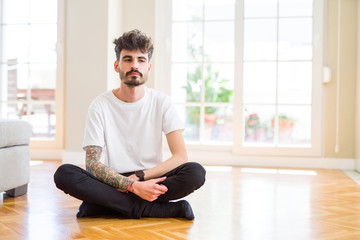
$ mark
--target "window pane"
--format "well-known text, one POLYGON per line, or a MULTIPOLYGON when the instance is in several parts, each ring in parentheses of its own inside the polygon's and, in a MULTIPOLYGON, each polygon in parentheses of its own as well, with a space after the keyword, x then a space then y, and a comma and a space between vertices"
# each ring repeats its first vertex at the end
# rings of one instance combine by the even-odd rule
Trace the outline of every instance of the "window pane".
POLYGON ((311 104, 312 96, 312 62, 284 62, 279 64, 279 72, 278 95, 278 100, 280 104, 311 104))
POLYGON ((174 102, 200 102, 201 96, 201 87, 202 83, 201 76, 201 65, 195 64, 172 64, 172 95, 174 102))
POLYGON ((234 73, 233 64, 207 64, 204 68, 205 92, 205 102, 233 102, 233 85, 234 73))
POLYGON ((299 16, 312 16, 313 5, 313 1, 311 0, 279 0, 279 13, 280 17, 299 16))
POLYGON ((172 27, 173 27, 172 32, 172 57, 173 61, 201 61, 202 59, 203 44, 202 43, 202 27, 201 23, 174 23, 172 27))
POLYGON ((250 62, 244 63, 243 74, 244 74, 243 83, 243 95, 244 103, 275 104, 276 102, 276 63, 270 62, 250 62))
POLYGON ((29 0, 3 0, 3 12, 2 10, 3 16, 3 20, 5 24, 12 24, 27 23, 29 19, 29 0))
POLYGON ((277 0, 245 0, 244 3, 244 15, 246 18, 251 17, 276 17, 277 15, 277 0))
POLYGON ((29 119, 28 115, 31 114, 31 111, 26 103, 22 101, 20 103, 20 101, 16 103, 1 103, 0 106, 0 118, 17 119, 21 119, 26 121, 30 120, 29 119))
POLYGON ((244 60, 275 60, 277 55, 276 50, 277 29, 276 24, 276 20, 272 19, 254 19, 250 20, 244 20, 244 60))
POLYGON ((275 106, 256 106, 246 105, 244 108, 244 114, 243 112, 245 127, 245 131, 244 142, 245 144, 268 145, 274 143, 274 126, 273 121, 275 114, 275 106))
POLYGON ((1 116, 12 118, 18 118, 27 121, 33 126, 34 136, 42 138, 53 138, 55 130, 55 96, 57 68, 57 54, 56 50, 57 36, 57 0, 1 0, 2 21, 1 58, 2 63, 0 66, 0 101, 10 101, 2 103, 0 107, 1 116), (46 102, 40 103, 35 100, 46 100, 46 102))
POLYGON ((54 64, 31 64, 30 67, 30 73, 29 73, 31 92, 31 98, 37 100, 55 100, 55 95, 54 97, 56 85, 56 65, 54 64))
POLYGON ((23 25, 12 25, 8 26, 4 26, 3 28, 4 40, 2 47, 3 55, 3 61, 6 61, 10 59, 15 59, 19 62, 26 62, 28 59, 28 50, 29 40, 28 31, 28 27, 23 25))
POLYGON ((4 84, 8 83, 8 100, 22 100, 26 99, 29 80, 28 79, 29 68, 27 64, 15 64, 13 65, 9 65, 8 71, 7 74, 7 79, 2 83, 4 84))
POLYGON ((56 23, 57 21, 57 0, 31 0, 30 7, 30 22, 33 23, 56 23), (46 11, 43 10, 46 9, 46 11))
POLYGON ((203 0, 173 0, 172 3, 172 12, 173 20, 176 21, 197 20, 201 20, 203 17, 203 0))
POLYGON ((19 119, 19 113, 21 109, 22 105, 23 104, 18 103, 0 103, 0 118, 5 119, 19 119))
POLYGON ((203 3, 205 3, 205 20, 225 20, 234 19, 235 13, 235 0, 221 0, 223 1, 215 0, 207 0, 203 3))
POLYGON ((11 101, 23 100, 26 99, 26 94, 27 94, 26 90, 28 85, 28 65, 24 64, 16 64, 16 61, 9 61, 8 64, 1 64, 1 70, 0 83, 1 83, 0 90, 0 94, 1 98, 0 100, 11 101))
POLYGON ((233 141, 233 129, 232 125, 233 113, 233 107, 205 107, 205 126, 204 141, 206 142, 229 143, 233 141))
POLYGON ((279 144, 291 145, 310 146, 311 144, 311 106, 279 106, 278 110, 279 114, 279 144))
POLYGON ((16 83, 17 81, 18 90, 22 90, 22 95, 23 93, 25 97, 26 91, 27 87, 28 89, 29 83, 29 76, 28 78, 29 71, 29 65, 27 64, 18 64, 17 67, 17 76, 16 83))
POLYGON ((200 107, 186 107, 181 105, 177 105, 178 112, 180 116, 184 121, 185 125, 185 129, 183 133, 184 138, 186 142, 199 142, 200 136, 200 107))
POLYGON ((33 137, 36 138, 44 139, 54 138, 55 134, 55 120, 56 122, 55 113, 55 108, 54 104, 32 104, 31 107, 30 112, 29 121, 33 129, 33 137))
POLYGON ((57 28, 56 24, 48 24, 44 25, 31 25, 30 28, 30 61, 35 62, 56 62, 56 50, 57 32, 57 28), (46 32, 48 34, 42 34, 46 32))
POLYGON ((228 61, 234 61, 234 22, 205 22, 204 45, 204 53, 205 51, 204 61, 213 61, 217 62, 228 61))
POLYGON ((279 60, 312 60, 312 18, 307 18, 305 19, 279 19, 279 60))
POLYGON ((29 73, 30 79, 30 87, 34 89, 55 89, 56 87, 56 64, 30 64, 30 69, 29 73))

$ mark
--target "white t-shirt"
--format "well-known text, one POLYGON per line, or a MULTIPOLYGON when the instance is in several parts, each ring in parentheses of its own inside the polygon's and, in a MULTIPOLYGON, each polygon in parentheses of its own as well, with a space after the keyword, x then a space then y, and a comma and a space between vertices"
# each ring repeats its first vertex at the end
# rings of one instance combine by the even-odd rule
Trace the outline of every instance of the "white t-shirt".
POLYGON ((155 90, 145 87, 145 94, 143 98, 136 102, 131 103, 123 102, 116 97, 111 90, 97 97, 90 105, 86 122, 83 144, 83 148, 90 145, 99 146, 103 148, 104 162, 107 166, 116 171, 122 173, 152 168, 163 161, 162 156, 162 131, 166 134, 176 130, 184 130, 183 124, 179 117, 175 107, 168 96, 155 90))

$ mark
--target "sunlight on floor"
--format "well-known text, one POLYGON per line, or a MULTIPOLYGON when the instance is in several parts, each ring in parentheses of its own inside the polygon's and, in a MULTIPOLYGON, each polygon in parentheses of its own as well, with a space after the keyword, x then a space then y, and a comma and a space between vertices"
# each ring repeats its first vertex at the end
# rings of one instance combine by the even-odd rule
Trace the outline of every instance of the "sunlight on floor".
POLYGON ((243 168, 242 167, 241 172, 246 173, 255 173, 272 174, 291 175, 298 175, 315 176, 317 175, 316 171, 310 170, 302 170, 284 169, 273 169, 255 168, 243 168))
POLYGON ((278 173, 276 169, 272 169, 260 168, 243 168, 242 167, 241 172, 246 173, 257 173, 272 174, 276 174, 278 173))
MULTIPOLYGON (((241 168, 241 172, 244 173, 253 173, 270 174, 291 175, 298 175, 315 176, 317 175, 316 171, 312 170, 307 170, 287 169, 281 169, 261 168, 241 168)), ((206 171, 211 172, 231 172, 234 168, 230 166, 205 166, 206 171)))
POLYGON ((205 166, 204 169, 205 167, 206 171, 211 172, 230 172, 232 171, 232 167, 228 166, 205 166))
POLYGON ((30 162, 30 166, 34 166, 38 165, 43 164, 43 161, 33 160, 31 161, 30 162))

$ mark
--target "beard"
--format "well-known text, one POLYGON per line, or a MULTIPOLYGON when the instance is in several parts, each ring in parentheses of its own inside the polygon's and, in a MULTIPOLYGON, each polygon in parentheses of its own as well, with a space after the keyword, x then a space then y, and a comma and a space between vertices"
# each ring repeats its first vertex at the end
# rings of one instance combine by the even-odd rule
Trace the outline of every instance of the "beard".
POLYGON ((147 79, 147 75, 144 76, 142 73, 136 70, 132 70, 128 72, 124 73, 126 74, 121 74, 120 72, 120 78, 124 83, 125 84, 130 87, 134 87, 139 86, 146 83, 147 79), (134 72, 139 74, 139 76, 133 76, 135 75, 129 76, 129 75, 134 72))
POLYGON ((128 77, 124 80, 124 84, 128 85, 126 86, 134 87, 139 86, 145 83, 146 82, 142 79, 144 78, 140 78, 140 79, 135 76, 130 76, 132 77, 128 77))

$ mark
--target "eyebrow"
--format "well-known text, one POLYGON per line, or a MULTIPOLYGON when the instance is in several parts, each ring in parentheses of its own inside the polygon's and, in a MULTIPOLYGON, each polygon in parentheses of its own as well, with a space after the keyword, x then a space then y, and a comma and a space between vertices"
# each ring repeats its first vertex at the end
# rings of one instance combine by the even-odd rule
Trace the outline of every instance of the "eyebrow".
MULTIPOLYGON (((132 58, 134 57, 130 55, 126 55, 122 57, 122 59, 129 58, 133 59, 132 58)), ((138 59, 142 59, 147 60, 147 58, 143 56, 139 56, 139 57, 136 58, 138 59)))

